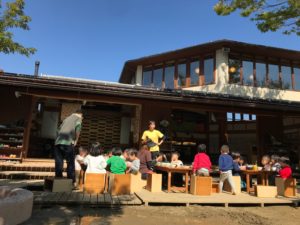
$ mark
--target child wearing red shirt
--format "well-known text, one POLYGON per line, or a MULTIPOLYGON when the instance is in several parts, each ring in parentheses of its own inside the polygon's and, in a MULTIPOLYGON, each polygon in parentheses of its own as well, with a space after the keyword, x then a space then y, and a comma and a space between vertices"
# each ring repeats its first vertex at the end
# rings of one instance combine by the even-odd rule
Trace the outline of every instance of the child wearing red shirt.
POLYGON ((280 165, 282 169, 279 172, 279 176, 284 179, 292 178, 292 170, 289 164, 290 164, 290 161, 288 157, 280 157, 279 160, 280 165))
POLYGON ((202 176, 209 176, 209 174, 211 167, 211 162, 209 157, 206 153, 206 145, 204 144, 200 144, 199 146, 198 144, 197 151, 198 153, 195 155, 193 165, 193 172, 197 174, 195 175, 202 176))

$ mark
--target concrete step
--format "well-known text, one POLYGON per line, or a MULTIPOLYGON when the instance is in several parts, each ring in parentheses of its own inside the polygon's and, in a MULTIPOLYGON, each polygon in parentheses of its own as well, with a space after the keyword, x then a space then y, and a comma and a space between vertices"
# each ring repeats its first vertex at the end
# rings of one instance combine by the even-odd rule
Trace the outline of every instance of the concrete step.
MULTIPOLYGON (((18 180, 22 179, 33 180, 43 180, 46 178, 55 176, 54 172, 45 172, 27 171, 0 171, 0 179, 11 179, 18 180)), ((63 175, 66 176, 66 175, 65 171, 63 175)))

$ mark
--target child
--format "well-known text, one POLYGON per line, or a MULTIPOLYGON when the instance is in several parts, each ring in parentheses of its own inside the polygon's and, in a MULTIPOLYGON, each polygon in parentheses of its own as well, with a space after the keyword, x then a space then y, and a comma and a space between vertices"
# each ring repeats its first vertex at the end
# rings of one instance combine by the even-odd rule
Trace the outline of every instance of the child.
POLYGON ((271 160, 269 155, 264 155, 262 158, 261 163, 263 166, 263 170, 268 171, 272 170, 271 169, 271 165, 270 162, 271 160))
POLYGON ((111 157, 112 157, 112 151, 113 153, 112 149, 108 149, 110 150, 104 151, 103 157, 104 157, 106 161, 111 157))
POLYGON ((119 157, 121 158, 125 161, 127 161, 129 157, 128 155, 129 149, 124 149, 124 151, 123 151, 121 156, 119 157))
POLYGON ((277 155, 271 155, 271 161, 272 171, 276 171, 278 173, 280 171, 281 167, 279 162, 279 158, 281 158, 277 155))
POLYGON ((223 145, 221 148, 221 154, 219 158, 219 167, 220 173, 219 192, 221 193, 223 189, 223 184, 225 180, 228 180, 230 187, 231 185, 232 194, 235 195, 236 195, 234 183, 232 177, 233 164, 233 160, 231 156, 229 154, 229 148, 227 145, 223 145))
MULTIPOLYGON (((231 155, 233 159, 233 171, 232 169, 233 176, 240 176, 241 178, 241 170, 245 170, 246 168, 245 166, 241 166, 240 163, 241 156, 239 152, 232 152, 231 155)), ((241 187, 242 189, 246 188, 246 184, 244 180, 241 179, 241 187)))
POLYGON ((161 152, 159 152, 156 157, 153 161, 153 164, 156 165, 158 161, 159 162, 168 162, 167 158, 165 154, 161 152))
POLYGON ((114 148, 112 153, 113 155, 112 157, 107 160, 107 165, 109 166, 110 170, 111 173, 116 174, 125 174, 126 169, 126 165, 124 160, 120 157, 122 153, 122 150, 119 148, 114 148))
POLYGON ((180 160, 179 161, 180 153, 178 152, 173 152, 171 155, 171 165, 175 165, 175 167, 178 167, 183 166, 183 162, 180 160))
POLYGON ((245 166, 246 162, 245 163, 245 159, 242 155, 241 157, 240 155, 239 166, 245 166))
POLYGON ((279 176, 284 179, 292 178, 292 170, 289 164, 290 164, 290 159, 287 157, 280 157, 279 160, 280 165, 282 169, 279 172, 279 176))
POLYGON ((130 149, 128 152, 129 164, 129 168, 128 173, 137 174, 139 172, 140 166, 140 161, 137 157, 138 151, 135 149, 130 149))
POLYGON ((79 147, 79 154, 76 155, 75 160, 75 182, 74 187, 77 188, 78 188, 80 178, 81 178, 80 176, 81 172, 83 169, 83 163, 84 159, 87 155, 88 153, 87 149, 83 148, 84 147, 79 147))
POLYGON ((101 146, 99 142, 93 143, 90 149, 89 155, 87 155, 83 161, 83 162, 87 167, 86 173, 94 173, 105 174, 106 172, 105 167, 106 169, 107 164, 105 158, 101 155, 102 151, 102 150, 101 146))
POLYGON ((143 180, 147 180, 148 174, 153 173, 153 166, 151 154, 147 145, 142 145, 139 151, 137 156, 140 160, 140 171, 142 175, 141 176, 143 180))
POLYGON ((197 152, 199 152, 195 155, 193 163, 193 173, 196 173, 197 176, 209 176, 209 173, 212 165, 209 157, 206 153, 206 146, 205 144, 201 144, 197 146, 197 152))

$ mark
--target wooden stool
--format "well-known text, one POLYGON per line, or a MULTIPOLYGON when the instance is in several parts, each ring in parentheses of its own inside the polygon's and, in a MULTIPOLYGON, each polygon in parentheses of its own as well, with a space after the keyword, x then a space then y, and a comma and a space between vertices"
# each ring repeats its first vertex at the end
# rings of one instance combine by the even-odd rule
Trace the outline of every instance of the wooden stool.
POLYGON ((53 192, 71 192, 73 188, 73 183, 72 179, 60 178, 46 178, 44 184, 44 190, 45 190, 53 192))
POLYGON ((109 183, 108 192, 112 195, 126 195, 130 194, 130 188, 131 184, 130 182, 131 174, 110 174, 109 177, 109 183))
POLYGON ((85 176, 84 188, 84 192, 91 194, 99 194, 104 193, 105 185, 105 180, 106 174, 87 173, 86 173, 85 176))
POLYGON ((161 192, 162 190, 162 174, 158 174, 154 173, 152 174, 148 174, 147 183, 146 189, 150 191, 151 192, 161 192))
MULTIPOLYGON (((240 194, 241 192, 241 177, 239 176, 232 176, 235 187, 236 194, 240 194)), ((229 184, 228 180, 225 180, 223 187, 223 190, 227 192, 232 192, 231 187, 229 184)))
POLYGON ((212 193, 219 193, 219 183, 212 183, 212 193))
POLYGON ((193 175, 192 177, 191 175, 191 180, 190 193, 194 195, 196 195, 207 196, 212 194, 212 177, 207 177, 197 176, 193 175))
POLYGON ((254 190, 255 190, 255 194, 257 197, 274 198, 277 196, 277 187, 275 186, 267 186, 259 185, 255 185, 254 190))
POLYGON ((296 179, 292 178, 287 179, 283 179, 278 177, 275 180, 275 185, 276 183, 278 195, 288 197, 292 197, 296 196, 297 191, 296 187, 297 181, 296 183, 296 179))
POLYGON ((130 179, 130 192, 133 193, 141 191, 147 184, 147 181, 146 180, 142 180, 141 178, 141 174, 139 173, 135 175, 133 174, 131 174, 130 179))

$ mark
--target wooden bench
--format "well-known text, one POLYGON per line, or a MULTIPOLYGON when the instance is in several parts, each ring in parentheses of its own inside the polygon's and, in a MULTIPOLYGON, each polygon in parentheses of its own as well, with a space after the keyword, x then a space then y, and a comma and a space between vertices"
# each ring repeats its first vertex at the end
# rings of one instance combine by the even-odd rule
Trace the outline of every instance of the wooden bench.
POLYGON ((85 181, 83 187, 84 192, 91 194, 100 194, 104 193, 105 187, 106 178, 106 174, 87 173, 86 173, 85 174, 85 181))
POLYGON ((268 198, 274 198, 278 195, 277 191, 277 187, 275 186, 266 186, 260 185, 256 185, 254 186, 255 194, 257 197, 268 198))
POLYGON ((292 178, 287 179, 283 179, 278 177, 275 179, 275 183, 277 188, 278 195, 286 197, 292 197, 296 196, 297 192, 296 185, 297 184, 296 179, 292 178))
MULTIPOLYGON (((236 194, 240 194, 241 192, 241 177, 239 176, 232 176, 235 187, 236 194)), ((231 187, 229 184, 229 183, 226 179, 223 186, 223 190, 227 192, 232 192, 231 187)))
POLYGON ((141 178, 141 174, 139 173, 135 175, 134 174, 130 174, 130 192, 133 193, 138 192, 145 188, 147 184, 147 181, 146 180, 142 180, 141 178))
POLYGON ((161 192, 162 190, 162 174, 158 174, 154 173, 148 175, 146 189, 150 191, 151 192, 161 192))
POLYGON ((192 175, 191 178, 191 180, 190 193, 194 195, 207 196, 211 195, 212 193, 212 185, 213 185, 212 181, 212 177, 204 177, 192 175))
POLYGON ((130 186, 131 188, 131 174, 109 174, 109 178, 108 191, 111 195, 127 195, 131 193, 130 186))

